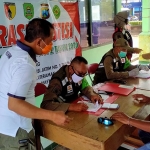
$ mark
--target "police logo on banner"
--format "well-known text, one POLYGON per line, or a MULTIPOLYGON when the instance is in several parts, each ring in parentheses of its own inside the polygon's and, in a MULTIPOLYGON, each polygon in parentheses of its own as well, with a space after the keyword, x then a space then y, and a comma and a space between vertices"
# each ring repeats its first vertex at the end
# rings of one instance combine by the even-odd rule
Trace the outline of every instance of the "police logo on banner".
POLYGON ((4 8, 6 17, 10 20, 11 20, 15 17, 16 13, 16 8, 15 3, 5 2, 4 3, 4 8))
POLYGON ((24 3, 23 6, 24 12, 24 16, 28 19, 30 20, 31 19, 34 17, 34 8, 32 4, 30 3, 24 3))
POLYGON ((50 17, 49 10, 49 5, 44 3, 42 4, 41 5, 41 18, 44 19, 48 19, 50 17))

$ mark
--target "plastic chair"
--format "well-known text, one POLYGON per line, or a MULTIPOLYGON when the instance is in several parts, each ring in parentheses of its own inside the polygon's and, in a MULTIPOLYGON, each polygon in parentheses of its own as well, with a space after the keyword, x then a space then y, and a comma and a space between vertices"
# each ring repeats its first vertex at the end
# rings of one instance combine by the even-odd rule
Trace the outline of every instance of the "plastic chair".
MULTIPOLYGON (((41 135, 43 134, 39 131, 41 130, 40 121, 37 119, 32 120, 34 121, 35 136, 36 142, 36 149, 39 150, 43 149, 42 146, 40 139, 40 135, 41 135)), ((37 83, 35 87, 35 97, 37 97, 45 93, 47 88, 44 84, 40 83, 37 83)))
POLYGON ((37 83, 35 87, 35 97, 39 96, 45 93, 47 88, 44 84, 40 83, 37 83))
POLYGON ((91 81, 92 85, 94 85, 93 81, 90 75, 92 74, 96 74, 95 73, 99 65, 98 63, 93 63, 89 65, 88 68, 88 74, 91 81))

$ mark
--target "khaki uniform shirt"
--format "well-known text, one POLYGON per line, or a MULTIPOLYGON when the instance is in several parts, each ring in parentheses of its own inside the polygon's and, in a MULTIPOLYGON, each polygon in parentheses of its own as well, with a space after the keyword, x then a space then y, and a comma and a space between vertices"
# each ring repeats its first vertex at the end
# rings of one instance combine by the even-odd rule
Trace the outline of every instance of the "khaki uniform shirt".
MULTIPOLYGON (((124 65, 125 63, 121 63, 121 60, 118 58, 116 58, 113 52, 113 49, 112 49, 106 53, 103 57, 101 61, 97 70, 96 71, 94 78, 94 84, 101 83, 99 82, 104 82, 108 80, 116 79, 127 78, 129 77, 129 75, 128 71, 130 71, 138 66, 134 65, 136 66, 134 66, 130 64, 130 61, 127 68, 126 66, 126 69, 124 69, 124 65)), ((124 57, 123 59, 125 59, 124 57)), ((126 60, 124 61, 126 62, 126 60)))
MULTIPOLYGON (((55 78, 51 77, 53 78, 51 79, 46 93, 45 93, 43 101, 41 105, 42 108, 50 110, 55 110, 60 111, 60 110, 65 112, 67 111, 70 104, 68 104, 75 100, 76 99, 70 99, 69 102, 65 102, 65 99, 61 96, 65 93, 61 93, 63 92, 63 88, 65 88, 62 84, 60 80, 57 77, 57 73, 59 77, 59 74, 65 74, 66 78, 68 75, 68 66, 62 66, 66 68, 65 69, 64 71, 61 67, 60 69, 61 69, 61 73, 58 74, 57 72, 55 73, 54 74, 55 78)), ((80 90, 81 93, 90 99, 92 95, 96 95, 95 94, 93 90, 92 87, 89 86, 85 87, 86 88, 80 90)), ((59 73, 60 71, 60 70, 58 71, 59 73)), ((75 90, 74 88, 73 90, 75 90)))

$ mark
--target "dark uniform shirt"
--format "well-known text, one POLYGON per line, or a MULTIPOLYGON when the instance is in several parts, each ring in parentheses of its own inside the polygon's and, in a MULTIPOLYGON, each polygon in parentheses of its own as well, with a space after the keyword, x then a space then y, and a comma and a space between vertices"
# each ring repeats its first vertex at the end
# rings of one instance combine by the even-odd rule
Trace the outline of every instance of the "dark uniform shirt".
POLYGON ((83 78, 83 80, 78 83, 75 83, 71 81, 69 81, 67 76, 68 74, 68 66, 63 66, 55 73, 53 75, 50 81, 47 91, 44 96, 43 103, 42 101, 41 107, 46 109, 53 110, 62 110, 66 112, 69 106, 69 103, 73 102, 78 97, 78 93, 80 92, 90 99, 92 95, 94 95, 97 93, 94 93, 93 89, 89 85, 85 78, 83 78))
MULTIPOLYGON (((115 31, 112 36, 113 40, 113 43, 115 43, 115 41, 119 38, 123 38, 128 41, 130 47, 133 47, 133 42, 132 37, 129 31, 125 30, 121 30, 121 29, 117 27, 115 30, 115 31)), ((128 51, 127 56, 127 58, 131 61, 133 51, 132 53, 132 51, 128 51)))
POLYGON ((123 59, 116 58, 113 52, 113 49, 112 49, 109 51, 103 56, 101 61, 100 61, 98 69, 96 71, 94 78, 94 84, 105 82, 105 81, 113 79, 128 78, 129 76, 128 70, 129 71, 137 67, 138 66, 132 66, 128 60, 127 58, 121 58, 123 59))

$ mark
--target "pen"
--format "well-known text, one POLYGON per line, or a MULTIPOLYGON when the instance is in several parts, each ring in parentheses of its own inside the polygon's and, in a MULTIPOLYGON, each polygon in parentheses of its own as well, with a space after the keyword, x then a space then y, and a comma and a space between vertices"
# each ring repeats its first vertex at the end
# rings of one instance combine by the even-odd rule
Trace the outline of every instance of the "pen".
POLYGON ((84 103, 84 99, 81 95, 80 99, 82 102, 83 103, 84 103))

